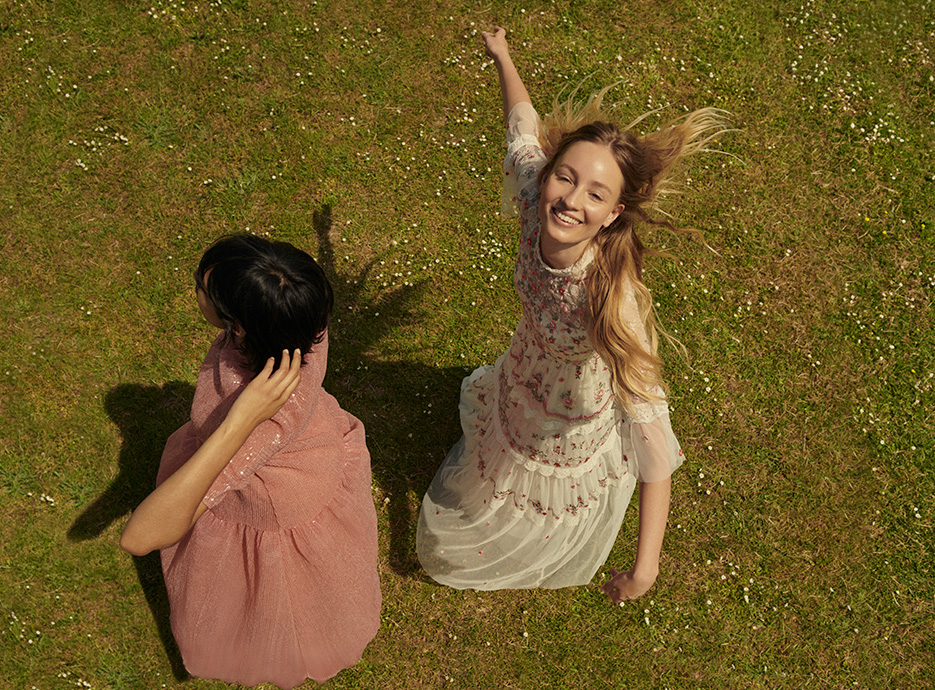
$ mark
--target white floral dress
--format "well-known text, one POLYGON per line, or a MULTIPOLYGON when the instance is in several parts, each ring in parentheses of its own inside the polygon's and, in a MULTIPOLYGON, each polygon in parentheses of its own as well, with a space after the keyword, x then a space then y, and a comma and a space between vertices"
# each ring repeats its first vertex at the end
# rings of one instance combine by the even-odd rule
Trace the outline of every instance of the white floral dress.
MULTIPOLYGON (((586 334, 590 315, 585 287, 591 252, 567 269, 551 269, 540 259, 537 174, 546 160, 537 140, 539 118, 530 104, 519 104, 508 117, 505 189, 516 190, 516 194, 505 193, 505 209, 511 201, 519 206, 522 232, 513 280, 524 310, 508 351, 492 366, 480 367, 463 381, 459 409, 464 436, 450 451, 425 495, 418 524, 417 549, 423 567, 434 580, 459 589, 556 588, 588 583, 610 553, 637 481, 664 481, 682 463, 682 452, 671 429, 667 404, 637 401, 629 416, 614 402, 609 371, 586 334)), ((648 345, 632 287, 627 293, 623 313, 628 326, 648 345)))

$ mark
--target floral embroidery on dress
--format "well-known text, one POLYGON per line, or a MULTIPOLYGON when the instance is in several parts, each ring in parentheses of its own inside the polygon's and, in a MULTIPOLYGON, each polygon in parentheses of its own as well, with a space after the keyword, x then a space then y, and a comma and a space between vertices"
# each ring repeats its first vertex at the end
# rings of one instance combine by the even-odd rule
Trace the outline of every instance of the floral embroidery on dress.
POLYGON ((493 498, 499 500, 503 500, 514 493, 512 490, 501 490, 499 491, 493 491, 493 498))
POLYGON ((489 589, 540 586, 557 587, 588 582, 600 565, 592 554, 609 551, 637 479, 644 477, 644 457, 656 482, 676 467, 682 456, 669 426, 666 403, 647 410, 652 416, 653 433, 639 428, 615 402, 608 368, 595 350, 588 334, 591 317, 587 294, 587 273, 593 257, 590 249, 570 268, 554 270, 541 260, 537 174, 546 160, 533 134, 539 120, 529 105, 513 110, 504 179, 514 188, 502 198, 513 201, 521 223, 513 279, 523 312, 508 349, 493 366, 477 369, 463 383, 460 410, 465 442, 452 449, 426 495, 420 519, 420 558, 432 578, 450 586, 489 589), (435 539, 445 544, 445 557, 438 560, 435 539), (481 547, 490 567, 477 564, 481 547), (440 514, 434 508, 437 501, 445 503, 440 514), (516 571, 504 571, 505 561, 516 571))

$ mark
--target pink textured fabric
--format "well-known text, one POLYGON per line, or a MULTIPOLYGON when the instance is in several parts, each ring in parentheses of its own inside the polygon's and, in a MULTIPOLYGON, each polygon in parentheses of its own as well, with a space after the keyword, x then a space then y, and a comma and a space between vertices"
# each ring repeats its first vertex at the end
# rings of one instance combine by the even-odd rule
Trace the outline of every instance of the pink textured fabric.
MULTIPOLYGON (((370 460, 362 424, 344 410, 322 387, 327 361, 327 338, 304 358, 300 385, 280 411, 257 428, 214 483, 203 501, 209 508, 180 542, 160 552, 171 608, 171 626, 188 671, 196 676, 252 685, 268 681, 286 689, 301 684, 307 677, 322 682, 357 662, 378 629, 381 598, 377 568, 377 529, 371 490, 370 460)), ((231 347, 220 347, 221 337, 211 347, 199 374, 190 421, 168 438, 156 483, 160 483, 186 462, 223 419, 235 399, 252 376, 239 352, 231 347)))

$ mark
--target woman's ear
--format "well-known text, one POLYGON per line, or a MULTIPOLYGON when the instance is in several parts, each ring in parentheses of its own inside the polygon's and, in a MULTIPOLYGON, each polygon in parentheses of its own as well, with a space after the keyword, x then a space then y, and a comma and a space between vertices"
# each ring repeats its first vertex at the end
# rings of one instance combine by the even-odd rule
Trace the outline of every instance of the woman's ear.
POLYGON ((611 212, 601 227, 605 228, 614 222, 625 209, 625 204, 618 204, 611 212))

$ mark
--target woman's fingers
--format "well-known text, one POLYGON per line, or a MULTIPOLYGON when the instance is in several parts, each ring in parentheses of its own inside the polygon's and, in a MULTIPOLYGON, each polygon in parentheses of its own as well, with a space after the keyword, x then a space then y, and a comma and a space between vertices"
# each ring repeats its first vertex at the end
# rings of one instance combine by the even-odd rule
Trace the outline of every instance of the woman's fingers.
POLYGON ((284 351, 281 369, 286 369, 285 378, 286 387, 284 393, 285 399, 288 399, 299 383, 301 378, 301 370, 302 358, 300 350, 296 349, 293 354, 287 370, 285 367, 286 358, 289 352, 284 351))
POLYGON ((300 370, 302 359, 301 353, 299 349, 295 349, 294 353, 290 368, 293 372, 293 374, 298 374, 300 370))
POLYGON ((267 361, 260 373, 256 376, 264 380, 270 378, 275 366, 275 359, 271 357, 267 361))
POLYGON ((482 36, 485 46, 485 51, 488 56, 496 59, 499 53, 507 49, 505 37, 506 32, 504 28, 499 26, 494 26, 492 32, 482 32, 482 36))
POLYGON ((301 350, 297 349, 290 355, 289 350, 283 350, 279 365, 274 372, 269 373, 273 359, 269 360, 260 375, 266 374, 267 382, 270 386, 270 393, 279 404, 283 404, 289 397, 299 383, 301 376, 300 370, 302 362, 301 350))
POLYGON ((302 358, 300 350, 296 349, 290 356, 289 350, 284 350, 278 368, 274 358, 268 359, 264 367, 248 385, 238 398, 230 412, 244 416, 248 423, 255 425, 273 416, 288 400, 300 382, 302 358))

